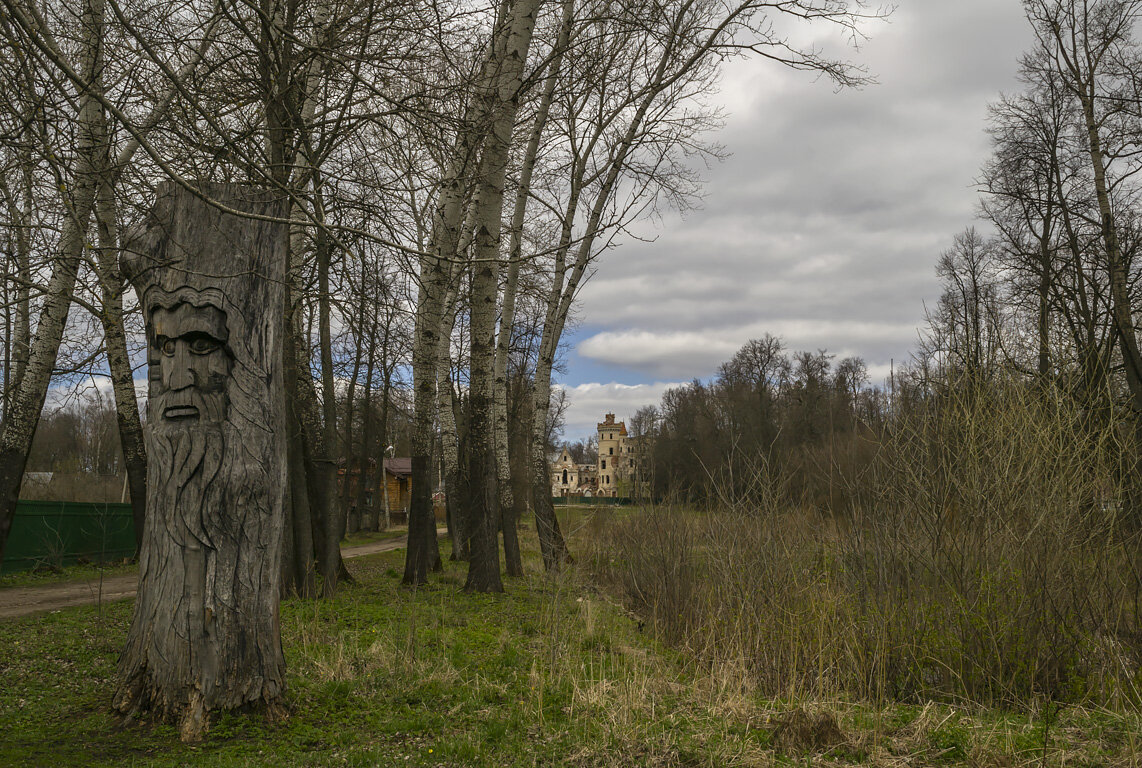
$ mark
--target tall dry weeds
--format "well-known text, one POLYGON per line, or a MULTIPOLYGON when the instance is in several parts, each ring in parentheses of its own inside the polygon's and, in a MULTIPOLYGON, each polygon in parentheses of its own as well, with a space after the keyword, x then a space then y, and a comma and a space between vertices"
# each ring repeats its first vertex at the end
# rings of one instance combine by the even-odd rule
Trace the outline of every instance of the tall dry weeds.
MULTIPOLYGON (((1128 504, 1126 451, 1113 418, 1097 418, 1041 391, 1015 383, 962 386, 891 424, 873 461, 856 472, 830 473, 849 503, 844 514, 791 503, 783 492, 752 493, 749 506, 723 498, 720 509, 702 514, 662 507, 609 526, 591 526, 591 560, 598 574, 623 595, 665 641, 686 650, 698 664, 745 671, 751 685, 768 695, 831 696, 842 692, 878 700, 944 699, 1031 708, 1044 698, 1120 707, 1139 704, 1140 617, 1139 534, 1128 504)), ((748 487, 783 485, 760 466, 748 487)))

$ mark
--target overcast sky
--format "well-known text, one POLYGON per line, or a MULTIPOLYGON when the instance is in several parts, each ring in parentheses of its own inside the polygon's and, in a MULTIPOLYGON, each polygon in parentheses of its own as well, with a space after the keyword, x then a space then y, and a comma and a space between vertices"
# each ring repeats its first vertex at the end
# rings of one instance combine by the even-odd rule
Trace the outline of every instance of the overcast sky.
MULTIPOLYGON (((990 150, 985 130, 987 103, 1016 90, 1017 57, 1032 43, 1019 0, 900 0, 890 22, 869 27, 870 38, 848 57, 868 68, 879 84, 837 94, 830 83, 762 61, 737 61, 728 66, 719 98, 728 116, 724 129, 711 136, 733 155, 706 172, 706 195, 701 209, 682 216, 670 213, 637 229, 649 242, 632 241, 606 254, 580 296, 579 327, 569 331, 565 374, 558 377, 570 396, 564 435, 568 442, 590 434, 606 410, 628 417, 640 406, 658 402, 664 389, 674 383, 707 378, 747 340, 768 332, 781 336, 791 349, 826 349, 839 357, 858 355, 866 360, 874 382, 885 378, 892 360, 906 360, 914 346, 925 308, 938 294, 934 265, 957 232, 973 223, 979 197, 973 184, 990 150)), ((829 51, 840 52, 842 43, 822 29, 819 43, 829 51)))

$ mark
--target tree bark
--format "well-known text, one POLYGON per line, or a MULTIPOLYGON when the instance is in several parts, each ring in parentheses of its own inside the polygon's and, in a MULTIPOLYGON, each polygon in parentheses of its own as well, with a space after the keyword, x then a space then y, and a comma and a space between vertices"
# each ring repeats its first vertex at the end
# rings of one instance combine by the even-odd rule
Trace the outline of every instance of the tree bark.
POLYGON ((364 343, 363 330, 364 324, 363 295, 361 315, 357 325, 357 342, 354 346, 353 363, 348 383, 345 408, 343 450, 345 462, 341 494, 341 517, 347 533, 356 532, 355 523, 351 524, 349 513, 351 501, 351 486, 350 481, 354 447, 353 440, 354 434, 353 425, 357 380, 360 373, 364 343))
POLYGON ((445 489, 446 517, 452 547, 451 560, 468 560, 468 550, 463 511, 459 498, 460 493, 459 434, 456 419, 449 349, 449 345, 455 313, 453 309, 450 320, 446 320, 442 327, 441 353, 438 359, 437 370, 440 377, 437 395, 437 411, 440 418, 441 448, 445 489))
MULTIPOLYGON (((119 665, 113 708, 128 715, 144 710, 178 722, 183 740, 199 739, 208 728, 210 711, 279 704, 285 682, 279 620, 283 511, 287 462, 284 380, 290 336, 284 331, 288 227, 222 213, 180 187, 162 186, 149 226, 124 249, 123 269, 140 295, 148 330, 149 396, 148 400, 149 508, 134 615, 119 665)), ((284 219, 288 207, 270 193, 238 185, 204 184, 203 193, 237 210, 284 219)))
MULTIPOLYGON (((471 275, 470 329, 471 333, 470 363, 469 432, 471 460, 469 482, 472 486, 473 541, 466 589, 470 591, 502 591, 496 535, 501 519, 499 497, 508 489, 498 487, 496 463, 494 396, 495 384, 495 331, 504 190, 512 134, 520 99, 524 70, 541 0, 517 0, 510 12, 510 24, 500 60, 493 63, 492 74, 485 86, 486 114, 491 115, 491 128, 481 161, 478 183, 473 265, 471 275)), ((513 526, 505 539, 505 545, 515 532, 513 526)), ((516 541, 515 554, 518 561, 518 545, 516 541)))
POLYGON ((409 585, 426 583, 428 571, 440 562, 430 490, 431 474, 437 395, 437 362, 440 344, 445 343, 443 323, 450 260, 455 259, 461 248, 468 168, 478 143, 472 130, 462 128, 452 161, 441 188, 433 220, 431 256, 422 258, 412 356, 414 411, 412 445, 413 460, 411 481, 413 488, 410 500, 408 545, 403 583, 409 585), (427 494, 419 495, 416 491, 417 486, 424 486, 427 494))
POLYGON ((299 420, 307 487, 313 532, 313 544, 319 572, 322 576, 322 595, 329 598, 335 591, 338 580, 347 576, 341 556, 339 546, 342 533, 337 523, 339 506, 336 491, 336 463, 325 440, 318 398, 308 361, 301 356, 309 350, 295 317, 293 340, 297 353, 296 361, 298 366, 295 408, 295 414, 299 420))
POLYGON ((31 245, 32 213, 34 209, 32 177, 34 164, 29 147, 23 147, 20 153, 19 191, 14 190, 6 178, 0 178, 0 189, 3 193, 12 223, 7 253, 9 273, 15 273, 16 280, 5 285, 5 316, 7 324, 5 338, 5 378, 3 392, 3 405, 6 413, 10 394, 20 384, 28 359, 31 340, 31 305, 30 292, 32 281, 31 267, 32 249, 31 245))
POLYGON ((494 431, 497 478, 500 491, 500 513, 507 574, 511 576, 523 576, 523 568, 518 537, 518 525, 520 506, 515 498, 510 461, 508 411, 507 405, 508 389, 507 373, 515 316, 515 307, 522 252, 522 237, 533 173, 543 132, 547 122, 564 53, 568 47, 573 19, 574 0, 565 0, 561 27, 544 81, 544 86, 522 162, 512 216, 506 280, 503 292, 500 326, 496 341, 494 380, 494 431))
MULTIPOLYGON (((310 505, 302 435, 299 425, 300 421, 295 409, 296 399, 290 396, 297 389, 296 374, 291 375, 287 368, 285 388, 287 400, 286 416, 287 422, 287 461, 289 470, 288 497, 287 502, 291 564, 289 571, 292 579, 292 592, 302 598, 313 598, 317 596, 314 554, 312 511, 310 505)), ((287 351, 284 357, 287 367, 292 361, 287 351)))
MULTIPOLYGON (((328 535, 325 545, 325 559, 337 569, 339 577, 344 566, 340 553, 340 543, 344 536, 345 521, 340 512, 336 494, 336 473, 337 417, 335 383, 332 349, 329 272, 330 264, 330 244, 323 230, 317 233, 317 249, 319 284, 318 306, 319 310, 319 349, 321 364, 322 405, 324 462, 323 472, 326 485, 326 507, 328 535)), ((329 595, 336 584, 336 577, 330 587, 329 595)))
MULTIPOLYGON (((409 533, 405 572, 402 582, 407 585, 425 583, 430 563, 439 561, 438 549, 432 554, 426 530, 430 529, 435 544, 435 526, 430 505, 431 494, 417 495, 415 487, 430 483, 431 455, 435 436, 434 431, 437 378, 435 369, 450 262, 461 255, 467 194, 473 165, 484 139, 482 129, 487 113, 485 99, 473 99, 462 121, 451 156, 440 185, 432 222, 430 255, 421 259, 412 359, 414 403, 412 498, 409 515, 409 533)), ((508 8, 508 0, 500 0, 495 28, 482 71, 482 82, 488 82, 493 76, 493 67, 500 38, 499 30, 508 8)))
POLYGON ((1121 248, 1111 205, 1100 137, 1092 97, 1081 98, 1088 139, 1088 146, 1100 219, 1101 232, 1107 256, 1113 317, 1123 359, 1125 376, 1130 393, 1139 445, 1142 446, 1142 354, 1136 334, 1132 308, 1130 302, 1126 263, 1121 248))
MULTIPOLYGON (((366 512, 367 490, 370 481, 369 464, 369 452, 373 442, 373 389, 372 385, 375 368, 376 344, 376 321, 374 312, 374 319, 367 343, 368 347, 363 398, 363 419, 361 443, 358 452, 358 470, 357 479, 358 483, 354 516, 353 530, 373 530, 376 526, 370 526, 364 519, 373 512, 366 512)), ((382 485, 387 481, 383 468, 383 448, 379 471, 382 485)))

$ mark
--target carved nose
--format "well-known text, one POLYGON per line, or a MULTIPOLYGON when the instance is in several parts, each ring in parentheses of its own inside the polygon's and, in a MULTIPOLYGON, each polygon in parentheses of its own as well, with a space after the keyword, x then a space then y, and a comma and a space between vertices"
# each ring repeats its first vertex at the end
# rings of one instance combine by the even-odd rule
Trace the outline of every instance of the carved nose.
POLYGON ((173 356, 170 383, 171 390, 178 390, 194 386, 195 378, 187 345, 184 341, 177 341, 174 355, 173 356))

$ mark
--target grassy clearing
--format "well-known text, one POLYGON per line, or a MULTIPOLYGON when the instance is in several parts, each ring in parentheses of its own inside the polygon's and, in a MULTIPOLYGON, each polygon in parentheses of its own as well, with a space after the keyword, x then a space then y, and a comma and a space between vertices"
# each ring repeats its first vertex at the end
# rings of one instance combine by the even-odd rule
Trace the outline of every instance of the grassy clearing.
MULTIPOLYGON (((1070 707, 1052 715, 1048 729, 1042 712, 1017 715, 938 704, 874 707, 854 701, 760 698, 745 671, 730 664, 699 664, 655 642, 648 627, 595 589, 574 569, 554 582, 540 575, 534 552, 528 554, 529 577, 508 581, 506 595, 470 596, 460 592, 466 565, 451 562, 429 588, 412 591, 399 587, 402 551, 355 560, 351 567, 358 581, 332 602, 287 601, 283 606, 283 636, 289 668, 288 717, 272 722, 257 714, 218 717, 204 743, 181 745, 173 726, 137 725, 119 731, 106 708, 116 660, 130 619, 130 602, 69 610, 0 623, 0 720, 6 725, 0 743, 0 765, 281 766, 301 765, 520 766, 1017 765, 1045 765, 1135 765, 1142 752, 1142 725, 1136 715, 1070 707)), ((566 521, 570 530, 589 531, 591 514, 577 511, 566 521)))
MULTIPOLYGON (((1054 688, 1026 685, 1026 695, 982 698, 991 691, 1023 691, 1021 678, 1042 664, 1030 642, 1008 649, 996 627, 1009 627, 1008 615, 1024 622, 1019 631, 1037 630, 1021 615, 1000 611, 998 620, 987 623, 995 604, 955 602, 921 582, 913 595, 880 596, 863 579, 864 563, 847 549, 848 538, 821 516, 793 511, 773 515, 657 509, 619 519, 602 510, 583 521, 576 548, 583 566, 645 621, 646 630, 677 651, 694 680, 766 710, 771 743, 779 757, 806 750, 817 753, 826 765, 1138 765, 1141 761, 1136 661, 1129 653, 1099 654, 1095 645, 1080 646, 1065 699, 1054 688), (1011 674, 1003 686, 968 685, 962 677, 992 673, 986 663, 1011 674), (994 658, 978 655, 963 639, 965 626, 974 638, 992 637, 994 658), (937 612, 925 624, 924 609, 937 612)), ((1029 600, 1016 584, 1007 600, 1029 600)), ((1092 581, 1077 580, 1075 590, 1092 581)))

